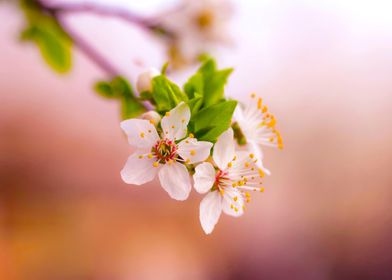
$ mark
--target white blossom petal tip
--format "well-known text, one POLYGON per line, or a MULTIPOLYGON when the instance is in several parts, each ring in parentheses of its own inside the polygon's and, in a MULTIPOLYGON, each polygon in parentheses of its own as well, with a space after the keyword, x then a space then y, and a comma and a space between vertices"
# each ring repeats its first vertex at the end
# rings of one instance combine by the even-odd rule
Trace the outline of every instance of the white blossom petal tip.
POLYGON ((191 114, 189 107, 185 102, 181 102, 164 116, 161 121, 161 125, 163 132, 164 137, 168 138, 172 140, 178 140, 182 139, 186 136, 187 132, 187 126, 189 122, 191 114))
POLYGON ((162 186, 166 191, 170 197, 176 200, 182 201, 187 199, 191 190, 191 183, 189 174, 187 168, 182 164, 175 162, 169 164, 165 164, 160 170, 158 174, 162 186))
POLYGON ((201 225, 205 233, 208 234, 212 233, 213 230, 218 221, 221 214, 222 208, 222 199, 218 191, 212 191, 206 195, 203 199, 200 204, 199 216, 201 225))

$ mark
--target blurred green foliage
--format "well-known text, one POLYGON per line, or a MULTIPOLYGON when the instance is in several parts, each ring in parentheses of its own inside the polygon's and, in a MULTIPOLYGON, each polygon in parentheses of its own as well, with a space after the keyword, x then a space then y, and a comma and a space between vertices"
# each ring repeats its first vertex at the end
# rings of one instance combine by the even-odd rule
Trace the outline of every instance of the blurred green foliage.
POLYGON ((66 34, 57 21, 55 16, 42 8, 36 1, 30 0, 21 0, 20 5, 24 13, 26 20, 26 27, 21 33, 21 39, 24 41, 29 41, 37 45, 44 60, 52 69, 59 73, 66 73, 72 68, 72 41, 67 34, 66 34))
POLYGON ((105 98, 116 99, 120 101, 121 105, 122 119, 127 119, 137 117, 146 111, 146 109, 140 100, 136 97, 132 88, 128 81, 124 78, 119 76, 120 77, 116 77, 109 81, 100 81, 96 83, 94 87, 95 91, 105 98))

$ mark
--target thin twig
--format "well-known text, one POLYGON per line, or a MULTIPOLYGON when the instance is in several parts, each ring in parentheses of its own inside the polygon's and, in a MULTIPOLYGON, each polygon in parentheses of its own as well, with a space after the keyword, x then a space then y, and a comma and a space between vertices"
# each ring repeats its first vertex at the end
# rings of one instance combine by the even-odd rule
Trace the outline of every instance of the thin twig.
POLYGON ((62 28, 68 35, 71 39, 77 48, 81 51, 92 61, 99 67, 107 73, 112 78, 120 75, 120 71, 107 60, 97 51, 81 36, 75 32, 72 28, 61 15, 56 15, 55 18, 62 28))

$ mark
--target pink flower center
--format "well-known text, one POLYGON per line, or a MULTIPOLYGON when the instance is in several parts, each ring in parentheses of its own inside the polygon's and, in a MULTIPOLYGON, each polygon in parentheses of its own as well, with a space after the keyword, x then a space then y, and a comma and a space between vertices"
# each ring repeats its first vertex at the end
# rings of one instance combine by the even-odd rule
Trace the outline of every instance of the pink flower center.
POLYGON ((224 171, 220 170, 218 170, 215 177, 214 187, 218 189, 220 189, 224 187, 224 183, 223 185, 222 180, 226 175, 227 177, 228 173, 224 171))
POLYGON ((165 163, 169 161, 174 159, 177 153, 177 146, 174 141, 167 139, 160 139, 162 140, 158 140, 156 144, 154 145, 152 149, 152 153, 157 159, 160 163, 165 163))

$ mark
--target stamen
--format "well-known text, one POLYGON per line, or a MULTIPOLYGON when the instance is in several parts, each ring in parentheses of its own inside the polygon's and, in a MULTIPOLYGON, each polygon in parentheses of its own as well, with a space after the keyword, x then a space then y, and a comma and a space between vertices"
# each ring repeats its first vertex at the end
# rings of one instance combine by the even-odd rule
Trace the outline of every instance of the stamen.
POLYGON ((143 132, 141 132, 140 135, 141 138, 144 138, 145 137, 145 133, 143 132))
POLYGON ((153 167, 158 167, 159 163, 158 162, 154 162, 153 165, 153 167))
POLYGON ((165 115, 165 116, 169 117, 170 116, 170 112, 166 112, 165 115))
POLYGON ((190 150, 190 155, 192 156, 196 155, 196 151, 194 150, 190 150))

